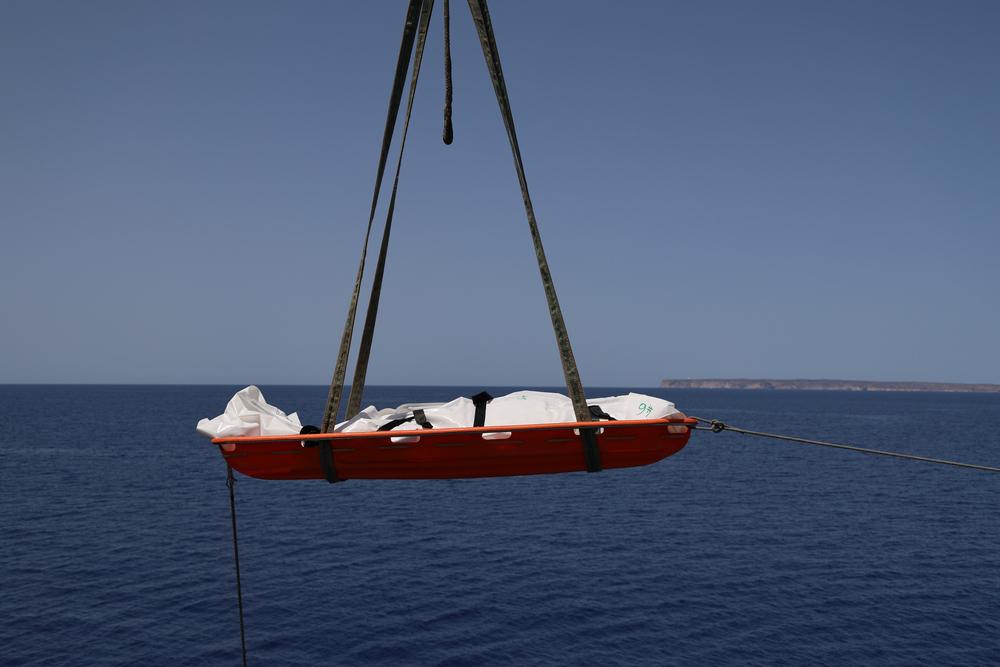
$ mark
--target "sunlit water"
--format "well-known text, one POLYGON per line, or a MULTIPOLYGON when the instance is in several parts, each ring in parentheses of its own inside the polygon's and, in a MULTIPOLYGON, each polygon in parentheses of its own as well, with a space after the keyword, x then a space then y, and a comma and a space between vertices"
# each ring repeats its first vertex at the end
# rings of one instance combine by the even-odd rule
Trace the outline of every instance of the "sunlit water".
MULTIPOLYGON (((725 434, 696 433, 681 453, 654 466, 589 474, 451 481, 266 482, 238 476, 237 492, 249 652, 252 664, 659 665, 751 664, 992 665, 1000 661, 1000 475, 885 459, 725 434)), ((236 664, 240 658, 225 466, 216 449, 193 431, 197 418, 219 414, 236 387, 5 387, 0 395, 0 665, 236 664)), ((647 390, 673 400, 687 413, 730 420, 734 424, 1000 466, 1000 395, 974 395, 647 390)), ((326 395, 323 387, 263 387, 268 400, 315 423, 326 395)), ((374 387, 367 399, 383 406, 418 400, 445 400, 484 388, 374 387)))

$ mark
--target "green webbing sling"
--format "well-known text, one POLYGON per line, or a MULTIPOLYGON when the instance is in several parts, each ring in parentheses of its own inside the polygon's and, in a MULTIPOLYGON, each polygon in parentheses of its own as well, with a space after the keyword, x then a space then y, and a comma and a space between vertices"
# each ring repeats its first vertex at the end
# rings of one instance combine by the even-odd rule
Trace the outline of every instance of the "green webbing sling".
POLYGON ((409 91, 393 185, 382 236, 379 255, 368 304, 361 342, 346 413, 350 417, 359 412, 362 398, 376 321, 397 193, 402 160, 423 54, 430 17, 433 8, 434 0, 425 0, 421 12, 411 81, 409 91))
MULTIPOLYGON (((398 161, 364 328, 346 414, 352 415, 358 412, 363 391, 374 330, 395 203, 402 157, 433 0, 411 0, 408 9, 385 130, 375 190, 362 255, 323 420, 323 432, 331 431, 339 409, 368 243, 388 151, 399 107, 404 79, 416 37, 416 50, 398 161), (419 9, 419 28, 415 27, 419 9)), ((592 421, 540 236, 528 188, 510 105, 486 0, 468 0, 511 147, 537 261, 559 350, 567 388, 577 421, 592 421)), ((599 469, 599 460, 592 462, 592 447, 587 444, 588 469, 599 469)), ((584 436, 591 442, 594 434, 588 431, 584 436)))
POLYGON ((322 422, 322 432, 330 432, 334 425, 339 411, 350 348, 353 334, 358 302, 364 271, 370 235, 396 120, 415 36, 418 14, 423 0, 410 0, 407 11, 384 130, 381 150, 371 208, 358 269, 332 380, 322 422))
POLYGON ((491 77, 512 152, 532 240, 562 364, 567 390, 572 402, 577 421, 590 421, 590 415, 575 359, 541 240, 529 192, 500 60, 486 0, 467 0, 480 38, 488 71, 491 77))

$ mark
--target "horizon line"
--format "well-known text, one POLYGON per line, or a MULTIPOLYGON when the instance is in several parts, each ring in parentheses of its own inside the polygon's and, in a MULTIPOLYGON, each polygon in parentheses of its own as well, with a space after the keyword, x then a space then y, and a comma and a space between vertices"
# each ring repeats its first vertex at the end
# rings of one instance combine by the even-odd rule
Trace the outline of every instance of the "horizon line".
MULTIPOLYGON (((979 385, 1000 386, 1000 382, 926 380, 885 380, 855 379, 791 377, 782 378, 772 377, 691 377, 663 378, 654 384, 644 386, 634 385, 595 383, 584 386, 603 387, 620 387, 633 386, 639 388, 653 388, 660 389, 663 382, 732 381, 797 382, 830 382, 853 383, 917 384, 964 385, 972 386, 979 385)), ((229 386, 248 385, 242 382, 157 382, 153 381, 131 382, 117 381, 105 382, 72 381, 52 382, 0 382, 0 386, 229 386)), ((365 383, 371 387, 472 387, 485 386, 508 387, 541 387, 546 388, 561 387, 565 384, 529 384, 523 385, 485 383, 365 383)), ((305 386, 328 387, 329 383, 301 382, 265 382, 249 383, 253 385, 287 386, 305 386)), ((345 383, 344 387, 350 387, 351 383, 345 383)))

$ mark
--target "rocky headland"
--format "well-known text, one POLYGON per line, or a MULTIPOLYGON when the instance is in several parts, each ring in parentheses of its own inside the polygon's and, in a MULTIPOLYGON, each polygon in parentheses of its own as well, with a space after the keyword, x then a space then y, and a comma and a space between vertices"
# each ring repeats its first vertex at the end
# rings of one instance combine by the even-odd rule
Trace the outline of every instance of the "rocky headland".
POLYGON ((955 392, 1000 393, 1000 384, 981 384, 926 382, 897 382, 817 379, 792 379, 788 380, 770 379, 663 379, 660 388, 677 389, 734 389, 757 390, 815 390, 848 391, 917 392, 955 392))

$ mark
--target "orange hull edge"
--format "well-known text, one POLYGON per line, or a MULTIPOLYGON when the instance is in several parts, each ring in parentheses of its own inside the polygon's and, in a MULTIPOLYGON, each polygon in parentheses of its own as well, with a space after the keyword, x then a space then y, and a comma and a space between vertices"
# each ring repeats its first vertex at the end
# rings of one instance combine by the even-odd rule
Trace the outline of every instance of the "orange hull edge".
POLYGON ((426 430, 218 438, 212 440, 233 469, 247 476, 272 480, 324 479, 319 447, 307 445, 330 442, 338 479, 449 479, 563 473, 587 470, 579 428, 598 429, 597 441, 604 470, 647 465, 677 453, 687 444, 695 420, 688 418, 669 419, 501 426, 426 430))

